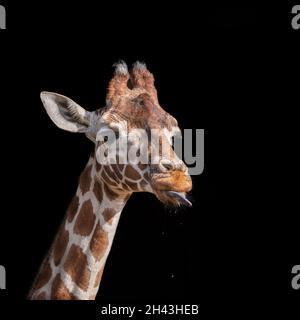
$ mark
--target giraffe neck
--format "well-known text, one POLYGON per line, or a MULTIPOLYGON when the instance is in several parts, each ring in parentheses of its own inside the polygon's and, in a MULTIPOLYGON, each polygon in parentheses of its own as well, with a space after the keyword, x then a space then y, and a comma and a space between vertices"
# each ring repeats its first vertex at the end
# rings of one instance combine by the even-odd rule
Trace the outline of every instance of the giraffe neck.
POLYGON ((128 199, 130 194, 120 194, 115 192, 105 183, 100 181, 96 178, 96 166, 92 155, 87 165, 80 177, 78 189, 72 201, 56 238, 49 252, 42 265, 29 297, 31 299, 70 299, 90 300, 95 299, 100 283, 105 263, 112 245, 113 240, 122 210, 128 199))

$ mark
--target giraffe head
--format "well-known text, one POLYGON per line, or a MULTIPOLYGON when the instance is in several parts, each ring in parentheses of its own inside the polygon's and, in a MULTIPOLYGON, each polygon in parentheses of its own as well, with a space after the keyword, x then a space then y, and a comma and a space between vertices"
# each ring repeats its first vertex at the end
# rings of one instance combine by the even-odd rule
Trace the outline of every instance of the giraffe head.
POLYGON ((115 73, 108 85, 106 101, 106 106, 93 112, 87 111, 72 100, 59 94, 47 92, 41 92, 41 98, 48 114, 55 124, 62 129, 73 132, 83 132, 95 145, 94 163, 96 168, 96 178, 101 180, 117 193, 128 193, 144 191, 154 193, 161 202, 171 205, 192 205, 186 198, 186 193, 192 189, 192 183, 186 166, 173 150, 172 137, 180 133, 176 119, 164 110, 159 104, 153 76, 143 63, 136 62, 129 73, 127 66, 123 61, 115 65, 115 73))

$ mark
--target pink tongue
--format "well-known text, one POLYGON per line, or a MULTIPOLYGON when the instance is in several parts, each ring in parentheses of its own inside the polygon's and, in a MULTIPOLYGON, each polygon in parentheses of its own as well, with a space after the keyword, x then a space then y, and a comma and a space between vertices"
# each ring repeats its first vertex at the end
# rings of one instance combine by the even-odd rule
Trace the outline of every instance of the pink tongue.
POLYGON ((166 191, 166 195, 167 194, 171 197, 175 198, 182 204, 187 206, 192 207, 192 203, 187 199, 184 193, 172 191, 166 191))

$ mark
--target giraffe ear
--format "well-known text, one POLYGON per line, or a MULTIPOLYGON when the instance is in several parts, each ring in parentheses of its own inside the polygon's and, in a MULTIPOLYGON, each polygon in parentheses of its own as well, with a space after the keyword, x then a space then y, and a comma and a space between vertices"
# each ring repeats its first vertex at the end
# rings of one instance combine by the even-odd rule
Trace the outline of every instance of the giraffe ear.
POLYGON ((83 132, 87 133, 90 129, 91 118, 92 113, 87 111, 72 100, 65 96, 55 93, 49 92, 41 92, 40 96, 47 113, 51 119, 59 128, 72 132, 83 132))

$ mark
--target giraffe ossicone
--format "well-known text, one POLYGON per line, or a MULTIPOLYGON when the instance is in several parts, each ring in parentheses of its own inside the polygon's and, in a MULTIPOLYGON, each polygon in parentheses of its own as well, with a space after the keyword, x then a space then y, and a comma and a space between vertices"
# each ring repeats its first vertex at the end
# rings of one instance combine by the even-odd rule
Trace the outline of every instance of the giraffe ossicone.
POLYGON ((29 294, 29 299, 38 300, 94 300, 98 291, 106 260, 110 250, 122 210, 130 196, 134 192, 151 192, 162 202, 169 205, 192 205, 185 195, 192 189, 192 183, 186 166, 173 150, 171 136, 180 131, 176 120, 162 108, 159 104, 153 76, 144 63, 136 62, 129 72, 125 62, 115 64, 115 72, 108 86, 105 107, 92 112, 87 111, 69 98, 52 92, 41 92, 41 99, 50 118, 59 128, 72 132, 81 132, 94 142, 95 147, 79 179, 78 189, 70 204, 63 222, 47 256, 44 260, 29 294), (108 136, 113 133, 114 138, 110 140, 108 136))

